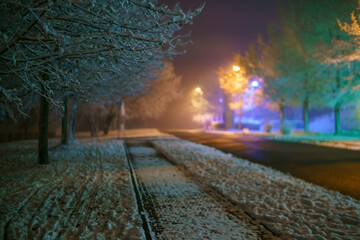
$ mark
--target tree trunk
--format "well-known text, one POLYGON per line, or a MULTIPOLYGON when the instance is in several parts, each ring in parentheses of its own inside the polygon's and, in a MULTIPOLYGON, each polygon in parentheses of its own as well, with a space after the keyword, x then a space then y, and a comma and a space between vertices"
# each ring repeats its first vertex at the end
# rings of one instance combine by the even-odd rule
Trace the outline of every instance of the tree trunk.
POLYGON ((75 95, 72 102, 71 117, 70 115, 69 132, 69 142, 74 142, 75 138, 75 123, 77 112, 78 97, 76 96, 75 95))
POLYGON ((68 99, 66 96, 63 101, 64 101, 64 110, 62 118, 62 126, 61 143, 63 145, 67 145, 68 143, 68 99))
POLYGON ((97 112, 95 113, 90 113, 89 117, 88 118, 89 125, 90 129, 91 137, 98 137, 98 126, 99 128, 98 124, 99 124, 97 120, 97 112))
MULTIPOLYGON (((40 96, 40 105, 39 122, 39 126, 38 147, 38 159, 40 164, 47 164, 49 163, 48 152, 48 125, 49 109, 49 105, 48 101, 44 96, 40 96)), ((44 87, 42 86, 43 94, 44 92, 44 87)))
POLYGON ((106 117, 105 121, 104 132, 104 136, 107 136, 109 131, 110 126, 112 122, 115 118, 116 116, 116 110, 114 106, 111 106, 111 107, 106 117))
MULTIPOLYGON (((341 106, 340 102, 336 102, 334 109, 335 119, 335 134, 340 134, 341 132, 340 114, 340 106, 341 106)), ((337 67, 336 72, 336 89, 338 92, 341 88, 341 74, 339 69, 337 67)))
POLYGON ((125 116, 126 112, 125 111, 125 102, 122 102, 121 107, 121 126, 122 136, 125 137, 125 119, 126 121, 125 116))
POLYGON ((284 129, 285 129, 284 118, 284 105, 280 104, 279 106, 280 110, 280 129, 282 133, 284 129))
POLYGON ((238 131, 240 132, 242 128, 241 123, 241 119, 242 111, 241 106, 238 110, 239 119, 238 126, 238 131))
POLYGON ((29 128, 28 124, 29 125, 27 121, 24 126, 24 140, 28 140, 28 126, 29 128))
POLYGON ((340 113, 340 109, 341 105, 340 103, 336 103, 335 106, 334 110, 335 112, 335 134, 340 134, 341 132, 341 128, 340 113))
POLYGON ((120 122, 121 110, 121 106, 118 106, 118 117, 117 121, 118 133, 118 138, 120 138, 120 131, 121 125, 120 127, 121 120, 120 122))
POLYGON ((304 133, 307 134, 309 133, 309 102, 307 97, 304 101, 303 105, 303 109, 304 125, 304 133))

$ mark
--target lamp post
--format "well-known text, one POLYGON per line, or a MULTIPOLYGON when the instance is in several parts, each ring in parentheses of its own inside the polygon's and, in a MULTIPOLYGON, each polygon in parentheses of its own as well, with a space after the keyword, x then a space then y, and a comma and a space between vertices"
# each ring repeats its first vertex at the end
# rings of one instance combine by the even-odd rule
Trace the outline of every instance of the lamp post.
POLYGON ((196 87, 198 88, 195 88, 195 91, 199 101, 200 107, 199 106, 200 119, 200 123, 203 127, 204 129, 205 127, 204 115, 203 112, 203 97, 202 99, 203 92, 201 88, 200 87, 196 87), (204 125, 202 125, 203 123, 204 125))
MULTIPOLYGON (((239 93, 239 104, 238 113, 239 117, 238 124, 238 130, 240 133, 241 129, 241 122, 242 106, 242 95, 243 94, 239 93)), ((238 72, 242 69, 239 66, 235 65, 234 64, 232 68, 234 72, 238 72)), ((240 74, 238 73, 235 74, 236 80, 238 79, 241 80, 240 78, 240 74)))

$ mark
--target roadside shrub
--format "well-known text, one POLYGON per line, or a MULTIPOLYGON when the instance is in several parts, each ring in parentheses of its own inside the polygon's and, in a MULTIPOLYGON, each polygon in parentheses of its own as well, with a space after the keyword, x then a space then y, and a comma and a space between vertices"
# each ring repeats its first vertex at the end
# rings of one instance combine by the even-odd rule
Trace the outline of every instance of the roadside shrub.
POLYGON ((288 125, 284 125, 281 129, 281 133, 284 135, 290 135, 291 131, 291 127, 288 125))
POLYGON ((245 134, 251 133, 250 132, 249 128, 244 128, 243 131, 244 135, 245 134))
POLYGON ((266 124, 265 129, 266 132, 269 133, 270 133, 272 129, 272 125, 270 124, 266 124))
POLYGON ((211 128, 214 129, 225 129, 225 123, 221 122, 211 122, 211 128))

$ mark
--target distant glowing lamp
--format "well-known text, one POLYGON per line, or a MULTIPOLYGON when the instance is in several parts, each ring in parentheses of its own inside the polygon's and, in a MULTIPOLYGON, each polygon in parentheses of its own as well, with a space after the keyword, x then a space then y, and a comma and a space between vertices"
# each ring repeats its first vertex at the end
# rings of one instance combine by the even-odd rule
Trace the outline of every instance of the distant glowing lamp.
POLYGON ((255 80, 251 82, 251 86, 255 88, 259 86, 259 82, 255 80))
POLYGON ((235 65, 233 67, 234 72, 235 71, 239 71, 240 69, 240 67, 235 65))
POLYGON ((199 93, 202 91, 201 88, 198 87, 194 90, 199 93))

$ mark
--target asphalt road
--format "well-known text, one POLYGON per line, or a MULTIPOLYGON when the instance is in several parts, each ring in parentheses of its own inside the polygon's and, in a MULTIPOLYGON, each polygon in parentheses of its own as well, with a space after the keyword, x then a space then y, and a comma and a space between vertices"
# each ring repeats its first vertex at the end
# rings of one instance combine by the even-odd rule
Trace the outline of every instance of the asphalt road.
POLYGON ((269 140, 261 137, 236 134, 232 135, 216 133, 192 132, 175 130, 177 131, 165 131, 183 139, 189 140, 213 147, 242 158, 274 168, 315 184, 323 186, 329 189, 335 190, 359 200, 360 200, 360 151, 356 151, 343 149, 326 147, 307 144, 269 140))

